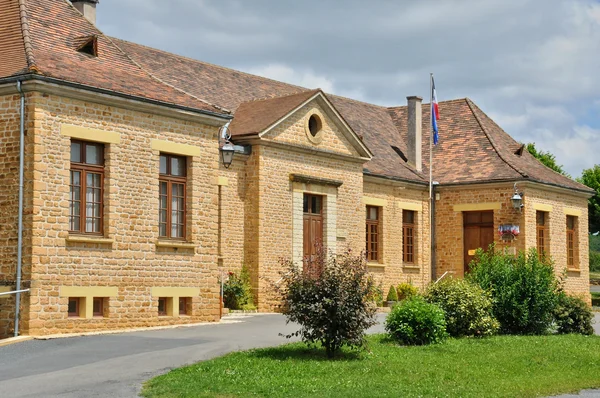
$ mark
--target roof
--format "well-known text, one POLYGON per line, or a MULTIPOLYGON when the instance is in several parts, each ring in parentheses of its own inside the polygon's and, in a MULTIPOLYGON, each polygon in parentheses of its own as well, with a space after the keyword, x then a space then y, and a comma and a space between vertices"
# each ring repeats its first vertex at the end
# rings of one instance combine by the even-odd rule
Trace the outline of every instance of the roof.
POLYGON ((114 92, 213 113, 228 113, 223 109, 160 80, 147 69, 143 68, 124 52, 108 37, 103 34, 66 0, 0 0, 0 54, 3 61, 0 70, 0 77, 9 77, 33 73, 94 88, 99 88, 114 92), (98 57, 77 51, 84 42, 90 39, 97 40, 98 57))
POLYGON ((240 104, 235 113, 235 116, 230 126, 231 136, 243 136, 259 134, 273 124, 281 119, 309 99, 322 90, 319 89, 315 90, 311 90, 285 96, 262 100, 251 101, 240 104))
POLYGON ((8 76, 25 72, 28 70, 29 66, 25 50, 25 44, 20 13, 20 6, 18 0, 0 0, 0 58, 3 62, 0 62, 0 76, 8 76))
MULTIPOLYGON (((106 36, 87 20, 67 0, 0 0, 0 78, 30 74, 36 74, 86 86, 206 112, 225 114, 235 113, 231 131, 237 134, 253 134, 265 129, 318 91, 249 74, 106 36), (97 40, 98 57, 76 51, 89 39, 97 40)), ((544 166, 526 151, 520 155, 516 154, 519 145, 470 100, 466 98, 440 102, 440 142, 434 151, 434 179, 442 184, 459 184, 514 180, 529 180, 586 192, 590 189, 544 166)), ((429 106, 423 105, 423 173, 418 172, 406 162, 407 106, 389 108, 328 94, 327 98, 344 120, 374 155, 365 165, 365 174, 425 184, 429 173, 429 148, 427 136, 429 129, 429 106)))

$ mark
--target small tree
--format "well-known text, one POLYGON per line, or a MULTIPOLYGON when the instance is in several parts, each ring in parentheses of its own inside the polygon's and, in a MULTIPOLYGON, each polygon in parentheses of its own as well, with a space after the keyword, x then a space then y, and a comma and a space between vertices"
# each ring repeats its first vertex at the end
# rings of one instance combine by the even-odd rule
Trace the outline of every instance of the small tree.
POLYGON ((555 155, 549 152, 544 152, 546 151, 539 150, 535 147, 535 143, 527 143, 526 146, 527 151, 538 160, 547 167, 557 172, 570 178, 571 176, 564 170, 563 166, 558 164, 556 161, 555 155))
POLYGON ((393 301, 394 302, 398 301, 398 297, 397 292, 394 286, 392 285, 391 285, 388 291, 386 301, 391 302, 393 301))
POLYGON ((594 233, 600 231, 600 165, 594 165, 594 167, 582 171, 582 175, 577 181, 595 190, 596 194, 588 199, 589 230, 590 232, 594 233))
POLYGON ((353 256, 350 251, 338 256, 332 254, 327 256, 321 250, 315 261, 301 269, 291 261, 283 261, 282 283, 275 286, 283 302, 283 313, 289 322, 300 323, 301 329, 285 337, 301 336, 302 341, 310 345, 319 342, 325 349, 328 357, 332 358, 344 345, 353 348, 362 348, 366 342, 365 335, 366 330, 375 323, 376 308, 370 299, 375 286, 372 278, 368 278, 366 262, 364 256, 353 256))

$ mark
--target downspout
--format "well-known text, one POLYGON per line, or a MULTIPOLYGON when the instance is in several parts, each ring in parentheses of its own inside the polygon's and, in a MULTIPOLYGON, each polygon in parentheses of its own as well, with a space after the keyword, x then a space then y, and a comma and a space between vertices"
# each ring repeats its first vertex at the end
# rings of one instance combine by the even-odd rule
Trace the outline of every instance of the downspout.
POLYGON ((25 98, 20 79, 17 83, 17 89, 20 94, 20 144, 19 167, 19 186, 18 219, 18 238, 17 257, 16 292, 14 331, 14 336, 18 338, 19 332, 20 304, 21 294, 22 255, 23 237, 23 204, 24 170, 24 148, 25 98))

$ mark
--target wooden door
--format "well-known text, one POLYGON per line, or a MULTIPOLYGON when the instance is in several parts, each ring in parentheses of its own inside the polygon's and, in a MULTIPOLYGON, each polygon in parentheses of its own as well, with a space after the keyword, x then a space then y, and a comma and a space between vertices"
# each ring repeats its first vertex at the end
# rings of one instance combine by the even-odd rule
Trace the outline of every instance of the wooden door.
POLYGON ((304 194, 303 213, 303 259, 304 269, 315 261, 318 249, 322 245, 323 235, 323 218, 322 209, 323 197, 318 195, 304 194))
POLYGON ((493 211, 484 211, 480 212, 463 212, 464 228, 464 271, 466 274, 469 270, 469 263, 473 260, 476 249, 480 248, 487 250, 490 244, 494 243, 494 234, 493 211))

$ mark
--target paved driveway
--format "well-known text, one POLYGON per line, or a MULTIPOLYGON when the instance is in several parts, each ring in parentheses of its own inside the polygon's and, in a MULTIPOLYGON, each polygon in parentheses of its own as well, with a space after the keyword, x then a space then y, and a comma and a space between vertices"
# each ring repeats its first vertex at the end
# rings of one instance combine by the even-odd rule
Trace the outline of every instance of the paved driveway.
MULTIPOLYGON (((143 382, 156 375, 164 373, 172 368, 219 356, 230 351, 283 344, 287 341, 278 334, 296 330, 293 325, 285 325, 285 319, 280 315, 271 314, 232 319, 224 323, 172 329, 48 340, 34 340, 0 348, 0 389, 2 397, 64 397, 136 397, 143 382)), ((600 314, 596 314, 595 332, 600 335, 600 314)), ((369 332, 381 332, 383 327, 379 324, 369 332)), ((599 395, 583 395, 591 398, 599 395)), ((380 314, 379 321, 385 317, 380 314)), ((597 390, 591 394, 600 394, 597 390)))
MULTIPOLYGON (((0 389, 2 397, 62 397, 136 397, 143 382, 156 375, 164 373, 173 368, 219 356, 230 351, 277 345, 288 342, 278 334, 298 330, 292 325, 285 325, 285 319, 280 315, 270 314, 228 319, 225 323, 170 329, 95 336, 29 341, 0 348, 0 389)), ((382 332, 382 325, 377 325, 370 332, 382 332)))

